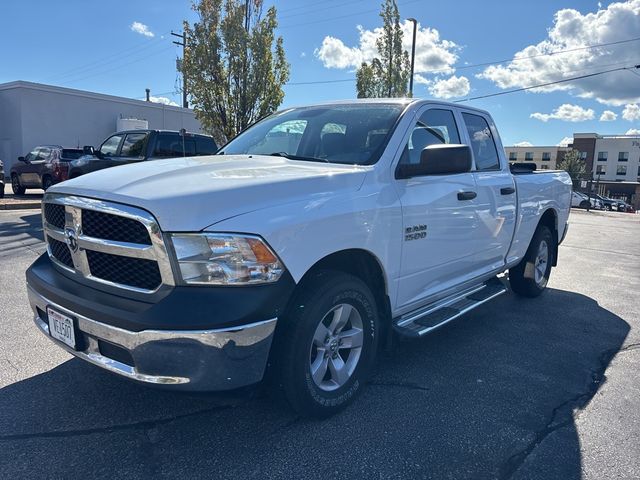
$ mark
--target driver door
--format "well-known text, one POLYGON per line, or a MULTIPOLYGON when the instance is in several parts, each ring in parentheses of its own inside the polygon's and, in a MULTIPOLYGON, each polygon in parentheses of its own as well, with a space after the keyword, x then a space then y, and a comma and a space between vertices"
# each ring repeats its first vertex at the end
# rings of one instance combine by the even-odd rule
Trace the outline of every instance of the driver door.
MULTIPOLYGON (((403 216, 403 235, 400 276, 396 306, 400 311, 409 311, 420 306, 439 293, 473 275, 475 250, 474 233, 477 228, 476 203, 473 194, 476 189, 475 179, 471 172, 457 174, 429 175, 396 180, 403 216), (459 196, 463 191, 468 194, 459 196)), ((453 110, 438 106, 425 108, 418 116, 415 124, 406 141, 399 163, 419 163, 422 150, 429 145, 440 144, 461 144, 461 135, 453 110)))

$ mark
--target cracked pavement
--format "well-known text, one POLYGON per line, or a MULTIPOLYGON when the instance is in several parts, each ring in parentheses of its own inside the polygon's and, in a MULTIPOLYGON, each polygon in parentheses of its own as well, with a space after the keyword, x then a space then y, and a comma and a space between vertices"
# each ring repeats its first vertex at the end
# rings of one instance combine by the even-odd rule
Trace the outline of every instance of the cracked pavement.
POLYGON ((24 285, 24 270, 43 249, 38 211, 0 212, 0 465, 6 478, 128 477, 133 478, 348 478, 569 479, 640 478, 640 336, 638 332, 640 272, 640 215, 571 213, 569 234, 560 251, 560 265, 553 270, 548 292, 538 299, 522 299, 508 293, 420 341, 402 342, 382 354, 376 372, 364 394, 345 412, 324 421, 303 420, 258 389, 220 394, 181 394, 138 386, 69 356, 38 332, 32 322, 24 285))

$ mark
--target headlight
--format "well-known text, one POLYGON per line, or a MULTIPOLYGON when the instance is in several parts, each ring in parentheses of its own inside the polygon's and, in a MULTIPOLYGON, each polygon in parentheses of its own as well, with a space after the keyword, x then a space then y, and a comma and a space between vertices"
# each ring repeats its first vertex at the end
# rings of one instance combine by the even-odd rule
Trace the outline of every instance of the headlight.
POLYGON ((235 285, 269 283, 277 281, 284 271, 284 267, 270 248, 260 237, 236 234, 199 233, 197 234, 170 234, 182 278, 186 284, 225 285, 235 285))

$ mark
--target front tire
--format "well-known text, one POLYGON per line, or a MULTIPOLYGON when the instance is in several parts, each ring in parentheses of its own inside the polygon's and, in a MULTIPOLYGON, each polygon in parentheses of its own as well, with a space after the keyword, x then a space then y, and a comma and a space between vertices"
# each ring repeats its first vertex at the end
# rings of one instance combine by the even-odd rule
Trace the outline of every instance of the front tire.
POLYGON ((18 175, 16 174, 12 174, 11 176, 12 190, 15 195, 23 195, 25 192, 26 188, 22 186, 21 186, 18 175))
POLYGON ((379 332, 379 318, 375 300, 368 286, 357 277, 340 272, 324 271, 303 285, 282 321, 276 340, 276 379, 278 386, 294 410, 305 416, 323 418, 332 415, 345 408, 362 390, 374 363, 377 351, 379 332))
POLYGON ((550 274, 556 246, 554 246, 553 237, 549 228, 544 225, 540 225, 534 234, 533 238, 525 256, 519 264, 509 270, 509 279, 512 290, 519 295, 527 297, 537 297, 545 290, 550 274))

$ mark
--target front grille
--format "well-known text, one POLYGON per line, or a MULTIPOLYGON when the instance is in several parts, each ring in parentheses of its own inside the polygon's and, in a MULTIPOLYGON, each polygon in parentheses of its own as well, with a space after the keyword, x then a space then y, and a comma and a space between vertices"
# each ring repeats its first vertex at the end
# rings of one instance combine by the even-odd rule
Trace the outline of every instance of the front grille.
POLYGON ((128 257, 119 256, 95 251, 87 250, 86 252, 91 275, 112 282, 132 286, 138 288, 149 290, 153 290, 160 286, 162 281, 157 262, 150 260, 128 257))
POLYGON ((83 234, 91 237, 109 240, 134 243, 147 245, 151 245, 150 236, 145 226, 136 220, 125 217, 97 211, 93 210, 82 210, 82 226, 83 234))
POLYGON ((59 229, 64 229, 65 225, 65 209, 63 205, 46 203, 44 205, 44 213, 46 221, 51 225, 59 229))
POLYGON ((47 235, 47 240, 49 244, 52 256, 56 258, 60 262, 68 267, 73 268, 74 266, 70 251, 66 244, 51 237, 47 235))
POLYGON ((43 202, 44 230, 50 256, 59 264, 68 267, 79 277, 91 282, 104 283, 126 290, 153 292, 162 285, 174 285, 173 275, 166 248, 160 236, 155 236, 160 230, 157 222, 152 215, 141 209, 116 203, 73 196, 46 193, 43 202))

